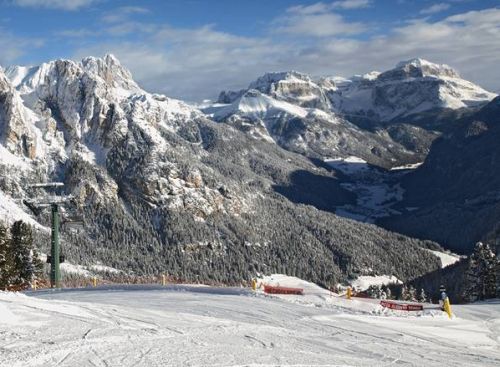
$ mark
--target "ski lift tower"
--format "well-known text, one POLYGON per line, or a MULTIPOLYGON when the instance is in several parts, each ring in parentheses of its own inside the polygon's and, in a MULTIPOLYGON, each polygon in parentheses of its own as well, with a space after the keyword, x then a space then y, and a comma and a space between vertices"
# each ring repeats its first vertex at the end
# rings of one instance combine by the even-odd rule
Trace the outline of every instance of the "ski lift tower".
MULTIPOLYGON (((60 228, 60 207, 65 204, 73 200, 72 196, 63 197, 54 195, 55 196, 30 200, 26 199, 22 202, 37 216, 45 209, 51 207, 51 252, 50 257, 47 258, 47 262, 51 264, 50 277, 50 282, 51 288, 61 288, 61 282, 60 263, 64 262, 64 258, 60 252, 59 232, 60 228)), ((50 182, 46 183, 32 184, 28 186, 31 188, 54 189, 63 187, 65 185, 60 182, 50 182)))

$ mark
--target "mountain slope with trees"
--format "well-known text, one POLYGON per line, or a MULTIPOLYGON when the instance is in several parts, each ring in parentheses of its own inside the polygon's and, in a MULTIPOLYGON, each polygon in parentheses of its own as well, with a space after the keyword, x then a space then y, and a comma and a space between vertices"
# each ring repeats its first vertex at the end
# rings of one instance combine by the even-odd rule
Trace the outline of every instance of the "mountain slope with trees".
POLYGON ((424 164, 416 170, 403 178, 403 186, 406 190, 402 206, 417 208, 400 216, 385 219, 379 223, 388 228, 421 238, 429 238, 439 242, 451 249, 463 253, 471 253, 474 244, 479 240, 496 244, 500 239, 500 144, 500 96, 474 114, 456 122, 453 132, 444 135, 435 142, 424 164))

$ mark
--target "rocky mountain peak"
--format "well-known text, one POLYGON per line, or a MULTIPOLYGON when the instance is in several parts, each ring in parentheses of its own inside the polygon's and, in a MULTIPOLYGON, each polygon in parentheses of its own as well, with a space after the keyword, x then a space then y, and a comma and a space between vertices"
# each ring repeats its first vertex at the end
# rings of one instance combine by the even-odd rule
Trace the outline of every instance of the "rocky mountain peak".
POLYGON ((401 79, 408 78, 414 78, 430 76, 437 77, 460 78, 459 73, 451 67, 445 64, 436 64, 421 58, 416 58, 400 62, 399 62, 394 69, 382 73, 380 77, 384 79, 388 77, 401 79))
MULTIPOLYGON (((307 75, 296 71, 287 71, 283 72, 271 72, 267 73, 260 77, 249 85, 248 89, 255 89, 267 93, 272 90, 274 85, 281 82, 306 83, 311 82, 311 78, 307 75)), ((273 88, 276 89, 276 87, 273 88)))
POLYGON ((49 62, 36 66, 11 66, 5 70, 7 77, 15 88, 22 94, 28 94, 36 91, 40 92, 43 89, 47 89, 49 84, 67 83, 78 79, 92 81, 96 86, 99 85, 104 89, 114 88, 122 95, 141 92, 140 87, 135 83, 129 70, 122 66, 120 62, 115 56, 109 54, 101 58, 91 57, 87 57, 78 63, 71 60, 61 59, 49 62))
POLYGON ((102 79, 109 85, 115 88, 120 88, 129 91, 136 91, 140 89, 133 79, 132 75, 129 70, 122 66, 119 60, 113 54, 106 54, 103 58, 89 57, 84 58, 81 63, 84 70, 91 75, 100 77, 102 79))
POLYGON ((338 95, 333 95, 341 102, 336 104, 340 112, 358 116, 364 116, 369 119, 374 120, 388 121, 428 111, 436 111, 444 109, 450 109, 454 110, 466 107, 480 106, 489 102, 495 95, 469 81, 462 79, 457 71, 445 64, 436 64, 420 58, 400 62, 392 69, 379 74, 371 73, 366 77, 352 79, 352 83, 347 84, 345 88, 340 89, 338 95))
POLYGON ((0 141, 11 153, 30 158, 34 158, 36 151, 36 147, 35 138, 29 126, 25 122, 25 111, 20 97, 8 79, 4 72, 0 68, 0 141))

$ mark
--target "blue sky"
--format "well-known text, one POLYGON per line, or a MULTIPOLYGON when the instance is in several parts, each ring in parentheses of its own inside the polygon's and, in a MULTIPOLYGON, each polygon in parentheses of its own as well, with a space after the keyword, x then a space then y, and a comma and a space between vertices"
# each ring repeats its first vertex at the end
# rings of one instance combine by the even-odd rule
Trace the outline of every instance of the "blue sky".
POLYGON ((321 2, 310 0, 155 0, 0 0, 0 65, 21 64, 36 64, 57 58, 79 59, 87 55, 101 56, 107 53, 115 54, 145 89, 192 101, 215 97, 220 90, 241 88, 264 72, 293 69, 316 75, 350 75, 391 68, 399 61, 415 57, 422 57, 438 63, 446 63, 458 69, 463 76, 491 90, 500 90, 500 0, 342 0, 321 2))

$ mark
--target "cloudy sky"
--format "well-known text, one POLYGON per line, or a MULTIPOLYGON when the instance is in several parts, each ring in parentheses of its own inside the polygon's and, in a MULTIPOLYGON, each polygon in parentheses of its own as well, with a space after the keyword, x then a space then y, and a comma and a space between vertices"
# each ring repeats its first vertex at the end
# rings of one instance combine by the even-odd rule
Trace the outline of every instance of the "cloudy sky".
POLYGON ((318 76, 329 75, 347 76, 392 68, 398 61, 420 57, 439 63, 446 63, 458 69, 462 76, 494 91, 500 91, 500 0, 339 0, 335 1, 277 0, 35 0, 0 0, 0 65, 25 64, 31 65, 58 58, 80 59, 85 56, 113 53, 131 70, 135 78, 145 89, 190 101, 215 98, 221 89, 241 89, 266 71, 297 70, 318 76))

